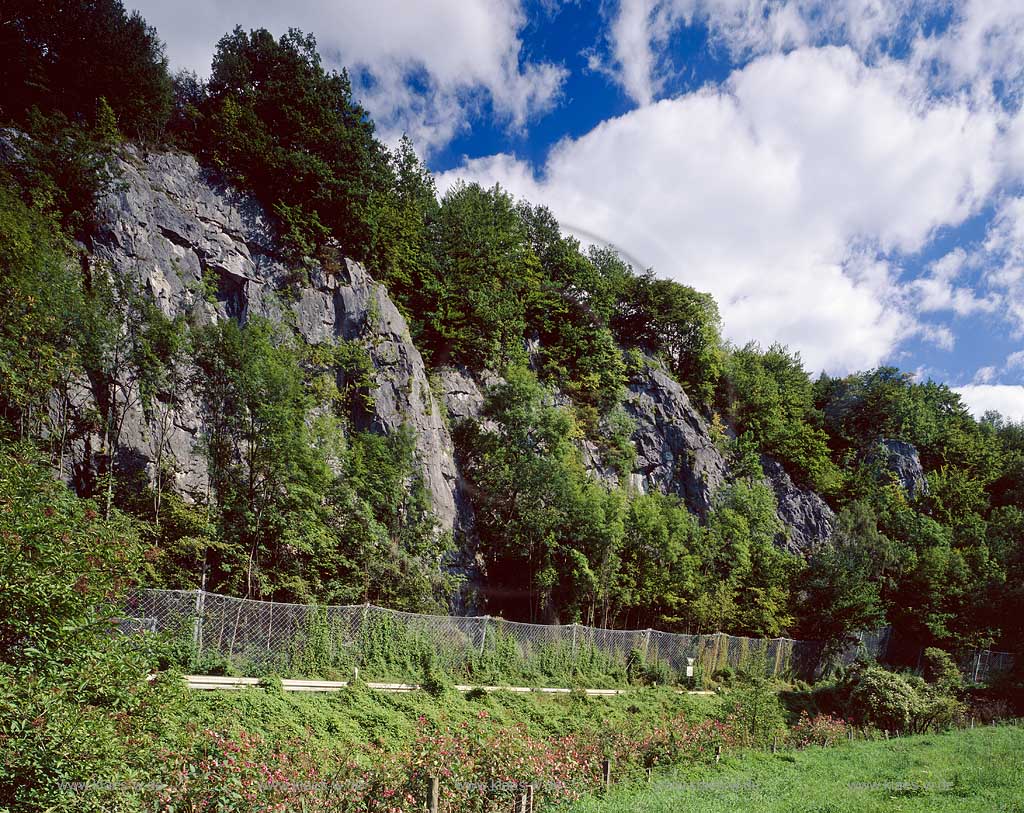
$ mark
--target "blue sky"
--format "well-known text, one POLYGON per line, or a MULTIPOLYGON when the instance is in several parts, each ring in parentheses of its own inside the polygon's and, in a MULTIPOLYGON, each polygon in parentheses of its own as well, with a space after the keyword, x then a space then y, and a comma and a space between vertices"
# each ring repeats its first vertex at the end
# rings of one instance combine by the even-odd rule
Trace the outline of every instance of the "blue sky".
POLYGON ((564 226, 584 238, 614 244, 634 263, 716 295, 726 335, 733 343, 781 341, 800 351, 808 369, 841 373, 888 363, 955 386, 977 414, 991 407, 1024 419, 1024 3, 1019 0, 526 0, 379 0, 373 2, 238 0, 134 0, 165 41, 172 65, 206 72, 216 39, 236 24, 282 32, 290 25, 315 33, 329 66, 348 65, 386 141, 408 131, 435 173, 442 192, 459 178, 501 184, 517 195, 550 206, 564 226))

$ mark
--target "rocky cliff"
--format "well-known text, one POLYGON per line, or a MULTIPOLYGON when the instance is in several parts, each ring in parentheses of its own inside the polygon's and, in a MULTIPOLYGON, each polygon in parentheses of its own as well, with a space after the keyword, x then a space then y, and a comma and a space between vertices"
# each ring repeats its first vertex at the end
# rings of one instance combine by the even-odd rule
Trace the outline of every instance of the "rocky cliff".
MULTIPOLYGON (((128 149, 120 166, 123 184, 103 202, 93 262, 115 275, 130 276, 152 296, 167 316, 185 313, 196 323, 261 316, 290 324, 309 344, 357 339, 367 350, 375 370, 371 413, 363 417, 364 428, 386 434, 407 425, 415 435, 417 458, 442 529, 472 529, 472 498, 464 490, 456 467, 449 424, 480 416, 487 388, 498 378, 448 367, 434 372, 436 397, 422 359, 411 338, 407 324, 385 290, 359 264, 342 258, 331 267, 310 263, 295 295, 295 271, 278 256, 263 211, 252 199, 216 185, 190 156, 176 153, 141 154, 128 149), (293 295, 285 301, 280 292, 291 285, 293 295)), ((628 481, 633 490, 677 494, 697 515, 705 516, 730 473, 713 431, 679 384, 657 364, 649 360, 630 376, 623 406, 634 423, 636 462, 628 481)), ((779 543, 796 552, 806 552, 828 537, 835 517, 819 495, 797 488, 779 464, 765 460, 765 473, 777 496, 780 515, 789 532, 779 543)), ((196 446, 203 428, 196 398, 184 391, 172 400, 167 443, 178 491, 198 501, 206 497, 206 470, 196 446)), ((152 476, 156 462, 151 421, 136 406, 127 412, 122 449, 152 476)), ((613 485, 616 473, 603 466, 597 446, 584 442, 581 452, 591 474, 613 485)))
POLYGON ((792 553, 806 556, 830 538, 834 529, 836 517, 833 511, 820 495, 813 491, 797 486, 779 462, 767 456, 762 456, 761 461, 766 478, 776 496, 777 514, 786 529, 784 534, 776 541, 779 546, 792 553))
MULTIPOLYGON (((366 417, 367 428, 385 434, 407 425, 415 433, 417 457, 441 527, 451 530, 456 523, 456 475, 451 437, 431 388, 421 355, 412 342, 406 322, 384 290, 358 264, 346 259, 333 269, 313 264, 295 302, 285 306, 279 292, 294 272, 276 254, 262 210, 252 199, 215 186, 191 156, 173 153, 142 155, 128 150, 120 167, 123 182, 117 192, 105 199, 99 219, 103 225, 92 258, 116 275, 130 275, 148 290, 168 317, 182 312, 201 322, 233 317, 244 320, 257 315, 288 322, 310 344, 357 338, 366 348, 376 370, 372 414, 366 417)), ((189 393, 179 393, 173 416, 169 446, 177 470, 176 487, 194 498, 205 494, 205 466, 194 446, 202 428, 197 405, 189 393)), ((124 430, 124 443, 150 472, 154 465, 151 437, 154 432, 139 409, 131 409, 124 430)))
POLYGON ((914 445, 903 441, 882 438, 879 442, 877 448, 871 457, 881 463, 884 469, 891 474, 912 500, 928 493, 928 484, 917 449, 914 445))

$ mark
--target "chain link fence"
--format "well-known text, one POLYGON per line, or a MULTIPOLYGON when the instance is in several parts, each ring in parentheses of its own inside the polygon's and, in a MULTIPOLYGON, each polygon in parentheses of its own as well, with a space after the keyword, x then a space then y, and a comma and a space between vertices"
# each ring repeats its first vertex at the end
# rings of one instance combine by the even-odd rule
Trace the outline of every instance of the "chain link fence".
POLYGON ((998 677, 1011 671, 1015 663, 1015 657, 1013 653, 988 650, 975 650, 975 651, 963 654, 958 662, 961 671, 967 681, 976 684, 989 684, 998 677))
MULTIPOLYGON (((818 642, 782 638, 763 639, 714 634, 691 635, 648 630, 611 630, 578 625, 538 625, 482 616, 470 617, 425 615, 395 611, 370 605, 326 606, 292 604, 234 598, 201 591, 147 590, 131 592, 122 613, 121 629, 125 632, 168 632, 183 648, 182 661, 195 671, 323 677, 330 674, 351 675, 358 666, 364 678, 415 681, 424 678, 424 658, 453 675, 477 681, 544 678, 570 680, 577 676, 622 678, 632 666, 656 664, 664 678, 679 679, 692 667, 697 678, 725 668, 748 669, 761 663, 769 676, 813 680, 823 669, 824 646, 818 642)), ((1011 654, 985 651, 966 655, 961 666, 968 680, 985 682, 1014 662, 1011 654)), ((849 664, 862 654, 884 661, 892 639, 889 627, 859 634, 859 640, 838 656, 840 663, 849 664)))

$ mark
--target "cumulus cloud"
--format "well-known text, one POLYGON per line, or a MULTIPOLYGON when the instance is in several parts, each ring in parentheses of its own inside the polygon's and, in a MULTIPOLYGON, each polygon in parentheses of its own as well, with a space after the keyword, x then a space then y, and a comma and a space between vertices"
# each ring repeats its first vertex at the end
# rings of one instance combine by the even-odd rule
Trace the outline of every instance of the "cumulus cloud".
POLYGON ((521 128, 533 117, 547 111, 557 98, 566 73, 563 67, 524 59, 520 34, 527 21, 519 0, 436 0, 414 3, 403 0, 379 0, 373 3, 346 3, 329 0, 295 0, 286 4, 264 0, 183 0, 171 4, 161 0, 134 0, 128 5, 139 10, 166 41, 171 66, 208 74, 216 40, 238 23, 246 28, 265 27, 279 35, 294 26, 315 34, 328 65, 353 67, 359 95, 388 141, 407 131, 424 151, 441 146, 455 136, 481 104, 490 103, 496 116, 514 129, 521 128))
POLYGON ((1012 197, 1003 201, 989 226, 986 238, 975 261, 985 266, 987 283, 994 289, 1001 291, 1006 305, 1005 313, 1013 321, 1018 335, 1024 335, 1024 197, 1012 197))
POLYGON ((1024 77, 1024 6, 1017 0, 760 0, 620 0, 613 10, 608 32, 610 58, 605 70, 614 75, 625 92, 640 105, 650 101, 674 69, 665 47, 682 28, 700 24, 708 29, 712 42, 724 48, 732 60, 739 62, 766 54, 807 46, 846 44, 870 62, 889 54, 893 41, 909 40, 910 62, 934 84, 950 90, 966 87, 990 94, 994 81, 1012 87, 1024 77), (949 24, 941 33, 925 35, 921 24, 930 14, 949 15, 949 24))
POLYGON ((933 263, 925 274, 912 281, 909 286, 917 296, 916 306, 917 310, 924 313, 942 311, 950 311, 959 316, 967 316, 978 313, 992 313, 1002 306, 1002 297, 994 293, 981 294, 968 285, 956 285, 956 279, 966 267, 976 265, 976 258, 970 257, 962 247, 958 247, 933 263))
POLYGON ((972 384, 963 387, 955 388, 972 414, 979 418, 989 411, 997 411, 1005 417, 1017 421, 1024 421, 1024 386, 983 384, 972 384))
MULTIPOLYGON (((656 102, 600 124, 587 135, 558 143, 539 172, 507 153, 473 161, 438 178, 442 189, 459 177, 490 183, 500 182, 515 193, 550 206, 563 223, 605 238, 664 275, 713 293, 720 303, 727 335, 734 340, 782 341, 801 351, 810 370, 841 371, 878 364, 898 342, 914 335, 948 349, 954 340, 948 328, 920 324, 914 302, 928 294, 936 304, 943 294, 918 290, 901 280, 900 255, 920 250, 940 227, 963 222, 990 196, 999 176, 995 155, 1000 131, 997 114, 958 98, 930 99, 906 64, 887 61, 870 66, 850 47, 824 47, 762 56, 735 73, 724 85, 656 102)), ((986 308, 949 288, 950 307, 986 308)))
POLYGON ((990 384, 995 380, 999 370, 994 366, 985 366, 978 369, 974 376, 973 383, 978 384, 990 384))
MULTIPOLYGON (((760 2, 745 0, 620 0, 613 12, 608 34, 610 57, 606 70, 617 79, 625 92, 639 104, 646 104, 654 97, 674 68, 664 48, 681 28, 701 24, 707 28, 713 45, 723 48, 733 61, 739 62, 769 53, 810 45, 847 44, 865 57, 876 54, 885 38, 892 37, 912 14, 920 14, 944 4, 939 0, 767 0, 760 2)), ((921 58, 938 58, 933 54, 922 54, 921 58)))

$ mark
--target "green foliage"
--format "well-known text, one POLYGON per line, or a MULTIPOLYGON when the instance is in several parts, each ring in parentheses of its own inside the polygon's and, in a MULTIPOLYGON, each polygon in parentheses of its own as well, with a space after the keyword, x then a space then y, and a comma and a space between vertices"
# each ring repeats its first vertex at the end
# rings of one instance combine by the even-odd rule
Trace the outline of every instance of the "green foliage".
POLYGON ((699 556, 701 532, 697 519, 686 508, 680 499, 655 492, 636 496, 629 502, 624 521, 622 565, 617 587, 623 622, 628 625, 660 629, 671 628, 692 617, 691 603, 700 592, 702 585, 699 556))
POLYGON ((22 203, 10 178, 0 176, 0 284, 5 294, 0 300, 0 414, 22 437, 61 436, 66 426, 55 426, 49 407, 51 393, 58 389, 76 367, 76 333, 84 305, 80 281, 71 264, 69 247, 60 237, 52 218, 22 203))
POLYGON ((310 444, 306 417, 312 405, 305 388, 298 349, 264 321, 251 321, 244 329, 229 320, 195 332, 196 389, 202 399, 208 430, 204 443, 210 467, 210 482, 219 507, 219 546, 208 556, 213 585, 223 584, 248 596, 273 593, 269 572, 292 583, 293 595, 304 592, 299 579, 304 579, 296 553, 309 557, 326 542, 314 519, 321 504, 320 494, 330 480, 330 472, 310 444))
POLYGON ((423 335, 424 344, 433 363, 460 363, 475 369, 489 368, 498 369, 524 358, 522 341, 526 326, 526 305, 540 281, 539 261, 528 244, 525 227, 516 210, 513 199, 498 186, 486 190, 477 184, 457 184, 443 196, 437 216, 437 276, 428 290, 430 297, 423 335))
POLYGON ((934 647, 924 649, 922 661, 922 673, 925 680, 943 690, 948 692, 962 688, 963 680, 960 670, 949 653, 934 647))
POLYGON ((894 732, 908 731, 917 698, 913 686, 902 676, 879 667, 869 666, 853 673, 848 686, 848 709, 852 717, 859 723, 894 732))
MULTIPOLYGON (((96 228, 96 206, 102 195, 116 188, 117 177, 111 161, 112 150, 116 147, 115 133, 110 132, 111 123, 105 117, 93 128, 72 124, 59 112, 44 114, 33 108, 20 129, 9 134, 12 156, 5 169, 20 188, 20 193, 32 206, 53 216, 68 235, 78 238, 88 237, 96 228)), ((100 109, 110 110, 103 104, 100 109)))
POLYGON ((763 663, 745 675, 740 685, 727 693, 721 707, 720 715, 723 720, 734 723, 741 734, 743 745, 766 748, 776 737, 784 735, 786 728, 786 714, 777 694, 777 690, 772 681, 764 676, 763 663))
POLYGON ((219 40, 210 79, 203 92, 187 81, 180 81, 178 132, 184 141, 236 185, 254 193, 275 216, 285 251, 294 259, 311 253, 331 236, 342 241, 348 254, 365 259, 370 249, 374 224, 372 198, 386 163, 382 146, 373 138, 373 123, 353 100, 348 74, 324 70, 313 37, 292 28, 277 40, 265 29, 246 32, 239 27, 219 40))
POLYGON ((146 679, 159 657, 159 641, 112 635, 117 602, 133 579, 140 546, 132 524, 118 514, 105 521, 92 503, 74 498, 52 475, 28 447, 4 445, 0 447, 0 625, 0 739, 4 744, 0 770, 0 807, 22 811, 129 811, 135 797, 125 798, 124 789, 143 779, 152 763, 151 745, 165 732, 165 718, 181 702, 182 685, 163 678, 146 679), (73 783, 92 783, 100 789, 84 794, 71 787, 73 783))
POLYGON ((116 117, 118 128, 134 140, 159 140, 172 109, 172 88, 161 41, 138 12, 128 13, 120 0, 10 0, 4 8, 4 23, 0 30, 0 73, 5 77, 3 117, 23 127, 33 107, 45 113, 58 112, 74 123, 96 123, 99 100, 104 99, 106 111, 99 118, 116 117))
POLYGON ((0 661, 27 669, 53 661, 72 661, 86 656, 108 630, 113 608, 109 601, 129 584, 140 553, 137 535, 127 520, 116 516, 104 522, 93 504, 76 499, 60 484, 56 482, 29 448, 0 446, 0 536, 5 541, 0 553, 0 661))
MULTIPOLYGON (((711 403, 722 371, 723 354, 718 307, 709 295, 667 279, 658 279, 649 271, 635 277, 627 267, 618 271, 615 276, 622 280, 618 302, 610 325, 620 346, 638 348, 651 355, 663 358, 678 379, 696 399, 703 403, 711 403)), ((598 253, 591 256, 602 265, 621 263, 612 254, 598 253)))
POLYGON ((961 710, 961 705, 952 693, 959 681, 957 676, 946 670, 951 666, 956 671, 955 665, 939 650, 930 650, 929 673, 933 675, 936 669, 942 674, 929 684, 916 675, 903 676, 875 666, 862 666, 852 671, 841 688, 847 712, 858 722, 887 730, 911 733, 923 733, 930 730, 938 731, 947 728, 961 710))
POLYGON ((811 554, 807 570, 802 579, 801 633, 806 639, 825 641, 831 652, 839 652, 852 642, 856 633, 878 627, 884 616, 879 586, 886 564, 891 543, 878 531, 874 515, 869 505, 858 502, 848 506, 840 514, 831 538, 811 554))
POLYGON ((830 458, 826 433, 820 428, 821 418, 815 408, 811 381, 801 364, 800 357, 778 344, 763 352, 755 343, 740 349, 735 349, 727 355, 717 397, 719 410, 739 435, 748 434, 761 451, 781 461, 796 481, 804 483, 827 495, 835 493, 841 485, 841 473, 830 458))
POLYGON ((777 515, 774 493, 764 482, 753 477, 739 480, 721 489, 713 511, 708 519, 705 545, 701 551, 701 566, 707 580, 707 589, 696 599, 694 611, 702 630, 713 631, 727 630, 757 636, 775 636, 790 623, 789 584, 798 563, 796 559, 775 546, 775 540, 783 530, 777 515))
POLYGON ((484 415, 501 429, 496 433, 474 422, 460 428, 457 440, 465 476, 479 498, 475 505, 478 532, 493 584, 510 597, 506 602, 495 602, 495 608, 526 618, 554 618, 564 613, 571 618, 590 621, 608 618, 614 576, 620 561, 622 496, 605 490, 585 474, 571 440, 575 428, 570 414, 547 403, 544 390, 529 371, 509 369, 506 382, 490 393, 484 415))

